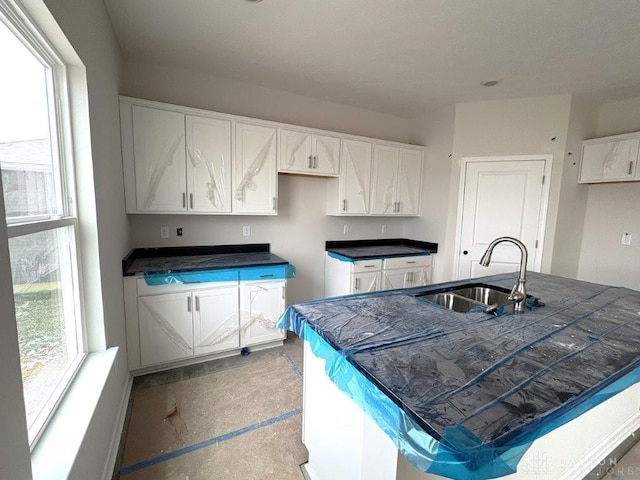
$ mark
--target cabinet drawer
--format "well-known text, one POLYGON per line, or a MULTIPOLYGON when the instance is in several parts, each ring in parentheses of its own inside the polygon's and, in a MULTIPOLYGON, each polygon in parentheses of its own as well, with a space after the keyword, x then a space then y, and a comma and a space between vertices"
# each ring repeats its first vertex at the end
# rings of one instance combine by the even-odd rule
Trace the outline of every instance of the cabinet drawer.
POLYGON ((290 266, 288 265, 275 265, 273 266, 267 266, 243 268, 239 270, 240 276, 240 282, 255 281, 259 281, 280 280, 287 279, 290 266))
POLYGON ((426 267, 432 265, 432 259, 430 255, 423 255, 419 256, 397 257, 392 258, 388 258, 384 259, 384 269, 404 268, 417 267, 426 267))
POLYGON ((369 260, 360 260, 353 262, 353 268, 352 273, 358 273, 370 271, 374 271, 381 270, 382 266, 382 259, 371 259, 369 260))

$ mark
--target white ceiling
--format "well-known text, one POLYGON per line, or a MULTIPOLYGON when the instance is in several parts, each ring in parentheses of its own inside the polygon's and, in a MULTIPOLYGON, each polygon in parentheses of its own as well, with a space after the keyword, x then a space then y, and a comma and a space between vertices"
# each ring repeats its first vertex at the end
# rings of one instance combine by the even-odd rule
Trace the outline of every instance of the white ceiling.
POLYGON ((559 94, 594 94, 607 100, 640 94, 640 3, 636 0, 264 0, 259 4, 242 0, 104 0, 125 59, 169 65, 209 73, 226 78, 397 115, 410 116, 453 102, 559 94), (480 86, 481 80, 500 79, 500 85, 490 88, 480 86))

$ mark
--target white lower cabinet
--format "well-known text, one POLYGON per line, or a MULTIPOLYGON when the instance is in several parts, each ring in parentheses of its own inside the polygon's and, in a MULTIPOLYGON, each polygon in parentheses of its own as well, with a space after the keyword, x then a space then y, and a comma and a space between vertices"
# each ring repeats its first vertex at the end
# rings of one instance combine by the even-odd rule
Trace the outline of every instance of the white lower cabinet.
POLYGON ((218 288, 195 292, 193 302, 194 314, 193 321, 194 355, 218 352, 240 347, 238 332, 239 327, 238 304, 238 286, 218 288))
POLYGON ((138 318, 140 334, 140 365, 145 366, 185 358, 193 356, 193 346, 192 313, 188 308, 192 297, 190 291, 181 293, 145 296, 138 297, 138 318))
POLYGON ((431 283, 432 279, 432 261, 431 256, 413 256, 411 257, 401 257, 385 259, 383 262, 382 279, 382 288, 386 289, 407 288, 427 285, 431 283))
POLYGON ((239 348, 280 343, 286 338, 286 331, 274 327, 276 322, 285 309, 286 301, 286 280, 246 282, 214 282, 203 284, 176 284, 149 286, 140 277, 125 277, 125 303, 129 368, 133 371, 164 365, 190 363, 189 360, 208 355, 222 356, 236 353, 239 348))
POLYGON ((327 297, 370 292, 387 289, 406 288, 426 285, 431 283, 432 275, 432 256, 426 255, 412 256, 350 261, 338 259, 327 254, 325 260, 325 293, 327 297))
POLYGON ((285 308, 286 288, 286 282, 282 281, 267 282, 246 284, 241 287, 241 310, 242 314, 241 333, 241 340, 244 346, 249 346, 271 341, 284 339, 285 332, 275 328, 275 324, 285 308))

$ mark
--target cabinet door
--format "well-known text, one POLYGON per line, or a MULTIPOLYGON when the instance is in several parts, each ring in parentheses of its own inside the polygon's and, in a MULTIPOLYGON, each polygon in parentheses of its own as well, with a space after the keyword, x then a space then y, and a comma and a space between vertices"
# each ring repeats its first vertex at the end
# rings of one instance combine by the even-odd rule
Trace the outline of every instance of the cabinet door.
POLYGON ((146 366, 193 356, 193 336, 192 309, 192 300, 190 292, 147 296, 138 297, 138 310, 140 337, 140 346, 141 366, 146 366))
POLYGON ((376 291, 381 289, 381 275, 380 270, 376 272, 368 272, 353 274, 352 276, 351 293, 358 293, 371 292, 376 291))
POLYGON ((392 270, 384 270, 382 273, 382 288, 387 289, 392 289, 405 288, 410 286, 408 281, 410 278, 410 271, 403 269, 396 269, 392 270))
POLYGON ((598 182, 615 181, 634 180, 636 175, 638 155, 640 139, 636 138, 622 140, 610 141, 583 145, 580 175, 580 182, 598 182))
POLYGON ((339 192, 341 199, 341 213, 365 215, 369 213, 371 176, 373 145, 367 142, 346 139, 343 141, 339 192))
POLYGON ((226 350, 239 347, 239 318, 238 311, 239 307, 238 286, 217 288, 193 292, 194 306, 193 324, 194 332, 194 351, 196 355, 226 350))
POLYGON ((194 212, 217 213, 226 213, 231 212, 231 122, 212 118, 187 115, 186 120, 187 181, 188 197, 188 210, 194 212))
POLYGON ((233 198, 234 212, 248 214, 277 214, 277 208, 276 130, 277 129, 259 125, 236 123, 236 146, 234 166, 233 198))
POLYGON ((340 138, 331 136, 317 135, 313 134, 312 137, 313 172, 316 174, 329 175, 333 176, 338 175, 339 171, 340 151, 340 138))
POLYGON ((397 206, 395 195, 399 157, 399 149, 382 145, 376 145, 374 151, 374 163, 372 193, 371 210, 371 214, 385 214, 394 215, 397 206))
POLYGON ((401 149, 398 166, 397 179, 395 190, 396 213, 402 215, 419 215, 420 191, 422 180, 422 152, 417 150, 401 149))
POLYGON ((285 309, 286 281, 280 281, 241 285, 241 340, 243 347, 271 341, 284 339, 286 334, 283 330, 275 328, 275 324, 285 309))
POLYGON ((132 113, 134 158, 135 168, 136 202, 138 211, 169 212, 186 211, 185 131, 184 114, 152 108, 137 106, 132 106, 132 113))
POLYGON ((287 130, 282 129, 280 133, 280 156, 279 171, 284 172, 290 172, 305 173, 312 172, 313 166, 312 141, 312 135, 309 133, 287 130))

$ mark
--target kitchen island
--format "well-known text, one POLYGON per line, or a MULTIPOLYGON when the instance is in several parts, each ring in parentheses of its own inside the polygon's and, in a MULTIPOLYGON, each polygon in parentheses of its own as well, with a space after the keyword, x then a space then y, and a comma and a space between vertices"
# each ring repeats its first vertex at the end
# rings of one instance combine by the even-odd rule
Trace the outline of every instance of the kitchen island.
MULTIPOLYGON (((304 442, 309 450, 308 474, 314 480, 364 479, 412 480, 435 478, 479 479, 500 477, 541 479, 580 478, 597 466, 600 460, 639 427, 638 402, 640 398, 640 292, 530 272, 527 287, 529 294, 542 300, 529 299, 526 313, 517 315, 501 310, 473 309, 466 313, 452 311, 427 300, 426 295, 449 290, 468 281, 326 299, 290 307, 277 324, 305 338, 304 442)), ((506 274, 472 280, 496 288, 510 289, 518 275, 506 274)))

